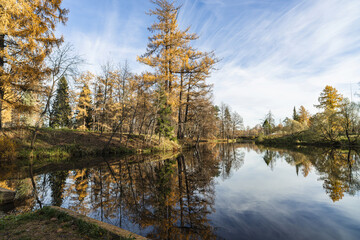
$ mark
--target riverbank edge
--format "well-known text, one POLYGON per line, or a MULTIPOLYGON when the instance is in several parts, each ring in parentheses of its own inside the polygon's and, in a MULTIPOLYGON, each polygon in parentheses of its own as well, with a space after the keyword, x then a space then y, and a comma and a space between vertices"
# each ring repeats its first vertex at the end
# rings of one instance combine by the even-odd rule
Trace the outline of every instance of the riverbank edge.
POLYGON ((96 157, 101 156, 122 156, 128 154, 154 154, 170 152, 176 153, 181 151, 182 146, 176 141, 172 141, 168 139, 164 138, 159 141, 158 137, 153 137, 148 141, 149 136, 129 134, 116 135, 109 145, 108 141, 111 137, 112 133, 105 133, 73 130, 69 129, 53 129, 45 128, 39 129, 36 144, 33 150, 30 148, 31 128, 25 128, 21 129, 10 129, 2 130, 0 137, 6 138, 11 140, 15 146, 13 152, 9 152, 9 149, 12 149, 7 140, 5 145, 0 143, 0 155, 8 156, 10 160, 25 160, 30 158, 37 160, 52 162, 54 159, 62 161, 73 158, 78 158, 92 156, 96 157))
MULTIPOLYGON (((90 218, 67 209, 62 208, 53 206, 47 206, 43 208, 32 212, 23 213, 18 215, 11 215, 0 218, 0 231, 5 229, 10 226, 12 227, 12 230, 16 230, 16 226, 18 226, 27 222, 31 222, 35 219, 41 219, 46 221, 45 224, 59 224, 59 228, 62 223, 70 223, 78 227, 76 231, 83 237, 89 237, 92 239, 115 239, 128 240, 132 239, 139 240, 144 240, 148 238, 146 238, 131 232, 115 226, 90 218)), ((54 234, 60 236, 63 230, 54 234)), ((31 226, 28 232, 30 235, 32 231, 31 226)))
POLYGON ((296 136, 290 135, 285 135, 287 136, 256 138, 253 142, 258 145, 262 145, 272 147, 294 148, 298 146, 311 147, 324 148, 351 149, 360 149, 360 144, 359 139, 357 142, 353 142, 349 144, 346 139, 341 139, 334 141, 329 141, 318 139, 308 139, 304 138, 300 135, 296 136))
POLYGON ((143 240, 147 240, 148 239, 144 237, 131 232, 116 226, 103 222, 100 221, 86 216, 64 208, 54 206, 50 206, 49 208, 60 213, 63 213, 73 218, 86 223, 100 228, 108 232, 117 237, 125 239, 143 240))
POLYGON ((6 175, 3 171, 15 171, 19 174, 16 176, 22 179, 31 177, 31 174, 35 176, 41 174, 51 171, 70 170, 104 166, 118 160, 123 158, 127 158, 126 162, 129 164, 135 164, 139 163, 139 161, 135 158, 139 157, 141 158, 140 162, 145 162, 152 161, 164 161, 168 159, 172 159, 177 157, 181 152, 167 152, 165 153, 143 154, 130 154, 119 156, 99 157, 95 157, 91 156, 82 158, 70 158, 66 160, 54 160, 50 161, 44 160, 45 161, 40 160, 34 161, 31 166, 30 161, 17 161, 4 163, 0 165, 0 181, 7 180, 6 175), (5 175, 5 178, 2 176, 5 175))

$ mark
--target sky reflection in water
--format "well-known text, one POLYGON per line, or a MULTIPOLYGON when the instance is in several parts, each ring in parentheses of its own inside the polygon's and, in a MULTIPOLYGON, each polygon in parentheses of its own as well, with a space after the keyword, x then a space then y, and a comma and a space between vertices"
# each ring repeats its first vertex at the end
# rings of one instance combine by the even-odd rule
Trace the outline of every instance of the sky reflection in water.
MULTIPOLYGON (((353 151, 349 152, 336 150, 322 149, 291 152, 286 150, 261 148, 251 145, 203 145, 197 150, 185 153, 174 159, 163 161, 151 161, 138 156, 110 160, 91 168, 55 171, 35 170, 38 174, 35 178, 40 200, 46 205, 55 205, 71 209, 89 216, 121 227, 150 238, 159 239, 177 239, 181 238, 200 239, 360 239, 360 200, 359 196, 360 184, 360 156, 353 151)), ((27 204, 32 208, 39 207, 34 199, 30 199, 27 204)), ((12 179, 2 184, 16 185, 12 179)), ((25 183, 30 181, 26 179, 19 182, 25 183)))
MULTIPOLYGON (((272 168, 268 166, 264 160, 264 153, 258 153, 251 151, 246 153, 244 164, 241 169, 233 173, 231 177, 225 180, 217 179, 215 208, 216 212, 210 216, 214 225, 219 226, 217 233, 226 239, 360 239, 360 201, 358 191, 355 196, 350 196, 345 193, 344 197, 334 202, 325 192, 322 181, 319 176, 319 172, 312 166, 309 174, 305 178, 301 172, 297 175, 295 166, 290 165, 281 155, 277 157, 272 168)), ((238 152, 245 151, 241 148, 237 148, 238 152)))

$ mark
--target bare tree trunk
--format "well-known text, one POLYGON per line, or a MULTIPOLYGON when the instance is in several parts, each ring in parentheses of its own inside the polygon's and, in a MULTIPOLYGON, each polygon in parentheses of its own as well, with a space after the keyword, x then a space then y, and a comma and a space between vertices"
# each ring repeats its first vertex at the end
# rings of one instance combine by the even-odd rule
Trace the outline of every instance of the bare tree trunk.
POLYGON ((104 150, 108 149, 112 140, 119 128, 119 127, 123 128, 122 127, 123 120, 121 120, 117 125, 108 141, 104 148, 104 150))
POLYGON ((351 145, 351 141, 350 137, 349 130, 350 129, 346 128, 346 136, 348 140, 348 145, 350 146, 351 145))
MULTIPOLYGON (((141 123, 140 122, 139 131, 139 135, 140 135, 144 132, 142 131, 144 126, 145 125, 146 125, 145 123, 147 119, 146 114, 146 107, 144 103, 144 112, 141 123)), ((146 127, 144 133, 145 135, 146 133, 146 127)))
MULTIPOLYGON (((103 107, 101 117, 101 132, 100 136, 102 136, 104 130, 104 126, 107 119, 106 120, 106 116, 107 112, 106 114, 107 108, 106 110, 107 99, 108 77, 109 76, 105 76, 106 80, 105 81, 104 94, 103 103, 103 107)), ((107 74, 106 72, 105 74, 107 74)))
POLYGON ((53 81, 52 85, 50 89, 50 91, 47 97, 47 100, 45 108, 42 113, 41 113, 39 118, 35 125, 35 128, 34 128, 31 140, 31 149, 33 150, 35 146, 36 139, 38 130, 39 130, 41 122, 43 119, 43 118, 47 112, 50 106, 50 103, 51 97, 53 93, 55 86, 56 82, 54 78, 53 81))
POLYGON ((0 130, 3 129, 2 118, 3 108, 4 92, 1 86, 0 87, 0 130))
POLYGON ((149 123, 146 128, 145 131, 144 143, 145 142, 147 142, 148 137, 151 125, 152 125, 153 119, 150 119, 149 123))
POLYGON ((155 118, 152 124, 153 125, 151 129, 151 133, 149 139, 149 143, 151 144, 152 137, 154 133, 156 124, 156 121, 155 118))
POLYGON ((186 125, 188 120, 189 107, 190 103, 190 92, 191 88, 190 83, 187 90, 187 97, 186 101, 185 114, 183 124, 183 135, 185 130, 186 129, 186 125))
POLYGON ((129 133, 129 135, 133 134, 134 122, 137 112, 138 104, 137 102, 136 104, 133 115, 131 119, 129 133))
POLYGON ((121 124, 119 132, 120 134, 120 144, 122 142, 123 132, 123 127, 121 124))
POLYGON ((183 73, 181 73, 180 89, 179 98, 179 102, 178 119, 178 130, 177 135, 178 139, 182 139, 183 137, 182 126, 183 128, 182 117, 182 102, 183 86, 183 73))
POLYGON ((33 189, 33 193, 35 197, 35 198, 38 203, 41 209, 42 207, 42 203, 39 198, 38 195, 38 194, 37 190, 36 185, 33 174, 33 169, 32 158, 31 160, 31 164, 30 162, 29 170, 30 178, 32 183, 33 189))
MULTIPOLYGON (((3 108, 4 92, 4 88, 2 80, 0 83, 0 128, 1 130, 3 126, 2 123, 2 116, 3 108)), ((3 51, 5 48, 5 36, 6 35, 2 34, 0 36, 0 51, 3 51)), ((4 57, 0 56, 0 71, 3 71, 4 63, 4 57)))
MULTIPOLYGON (((144 114, 142 118, 140 119, 140 123, 138 129, 138 134, 139 136, 143 133, 142 129, 143 131, 143 127, 146 120, 146 114, 144 111, 144 114)), ((145 132, 146 134, 146 131, 145 132)))

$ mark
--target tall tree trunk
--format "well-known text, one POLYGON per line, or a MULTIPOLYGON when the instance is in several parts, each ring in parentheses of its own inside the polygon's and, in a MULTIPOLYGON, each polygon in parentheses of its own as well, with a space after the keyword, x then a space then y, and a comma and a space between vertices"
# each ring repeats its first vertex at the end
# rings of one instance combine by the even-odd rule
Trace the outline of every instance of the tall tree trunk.
POLYGON ((1 85, 0 88, 0 130, 3 128, 2 121, 3 105, 4 95, 4 91, 1 85))
POLYGON ((151 132, 150 136, 148 142, 149 140, 149 144, 151 144, 153 133, 154 135, 156 124, 156 116, 155 114, 155 118, 152 123, 151 132))
MULTIPOLYGON (((2 116, 3 108, 4 92, 4 88, 3 83, 4 82, 0 81, 0 129, 2 129, 2 116)), ((3 51, 5 48, 5 36, 6 35, 2 34, 0 36, 0 51, 3 51)), ((4 57, 2 56, 0 56, 0 75, 3 70, 4 64, 4 57)))
MULTIPOLYGON (((143 115, 141 119, 140 118, 140 123, 138 129, 138 135, 140 136, 142 134, 142 130, 145 123, 147 117, 146 116, 146 106, 145 97, 144 99, 144 103, 143 107, 144 107, 143 111, 143 115)), ((145 133, 146 135, 146 131, 145 129, 145 133)))
POLYGON ((183 135, 185 130, 186 129, 186 125, 188 120, 189 107, 190 103, 190 92, 191 88, 190 83, 187 90, 187 95, 185 107, 185 113, 183 123, 183 135))
POLYGON ((104 130, 105 123, 107 120, 106 116, 107 112, 107 93, 108 85, 107 87, 108 83, 108 77, 106 77, 105 83, 104 94, 103 103, 103 107, 101 117, 101 132, 100 136, 102 136, 103 133, 105 129, 104 130))
POLYGON ((151 127, 153 120, 154 119, 150 119, 150 120, 147 126, 146 127, 144 134, 145 134, 144 141, 142 142, 146 143, 149 136, 150 127, 151 127))
POLYGON ((178 139, 182 139, 183 137, 183 133, 182 129, 183 125, 182 120, 182 102, 183 86, 183 73, 181 73, 180 89, 179 98, 179 102, 178 119, 178 128, 177 135, 178 139))
POLYGON ((39 118, 34 127, 34 129, 32 133, 31 142, 31 149, 33 150, 35 147, 35 145, 37 134, 44 116, 45 116, 48 111, 48 110, 50 107, 50 103, 52 94, 53 94, 56 82, 53 78, 53 82, 51 86, 50 91, 47 97, 47 99, 44 111, 40 114, 39 118))
POLYGON ((131 119, 129 133, 129 135, 133 134, 134 124, 135 119, 137 112, 138 106, 138 102, 137 102, 134 110, 133 115, 131 119))

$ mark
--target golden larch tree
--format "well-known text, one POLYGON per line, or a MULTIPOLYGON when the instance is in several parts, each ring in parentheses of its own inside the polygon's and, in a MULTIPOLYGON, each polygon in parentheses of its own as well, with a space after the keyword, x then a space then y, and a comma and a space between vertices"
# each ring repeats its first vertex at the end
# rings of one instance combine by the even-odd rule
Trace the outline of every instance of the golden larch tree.
POLYGON ((90 129, 92 122, 92 109, 93 109, 92 105, 91 92, 89 86, 95 77, 92 73, 88 72, 87 72, 81 75, 77 81, 77 82, 81 84, 81 91, 78 98, 77 103, 76 110, 76 122, 77 128, 84 130, 86 129, 90 129))
POLYGON ((0 129, 1 127, 1 114, 3 109, 2 105, 5 102, 16 108, 30 108, 22 102, 24 94, 33 92, 39 93, 44 90, 42 84, 49 70, 45 65, 44 60, 50 53, 53 46, 58 45, 64 40, 60 37, 56 37, 54 32, 57 23, 65 23, 68 10, 61 8, 61 0, 0 0, 0 129))
POLYGON ((318 99, 319 103, 316 107, 324 110, 325 111, 329 111, 327 110, 333 111, 337 110, 340 106, 343 99, 343 97, 340 93, 339 94, 337 89, 331 86, 327 85, 321 93, 319 98, 318 99))

